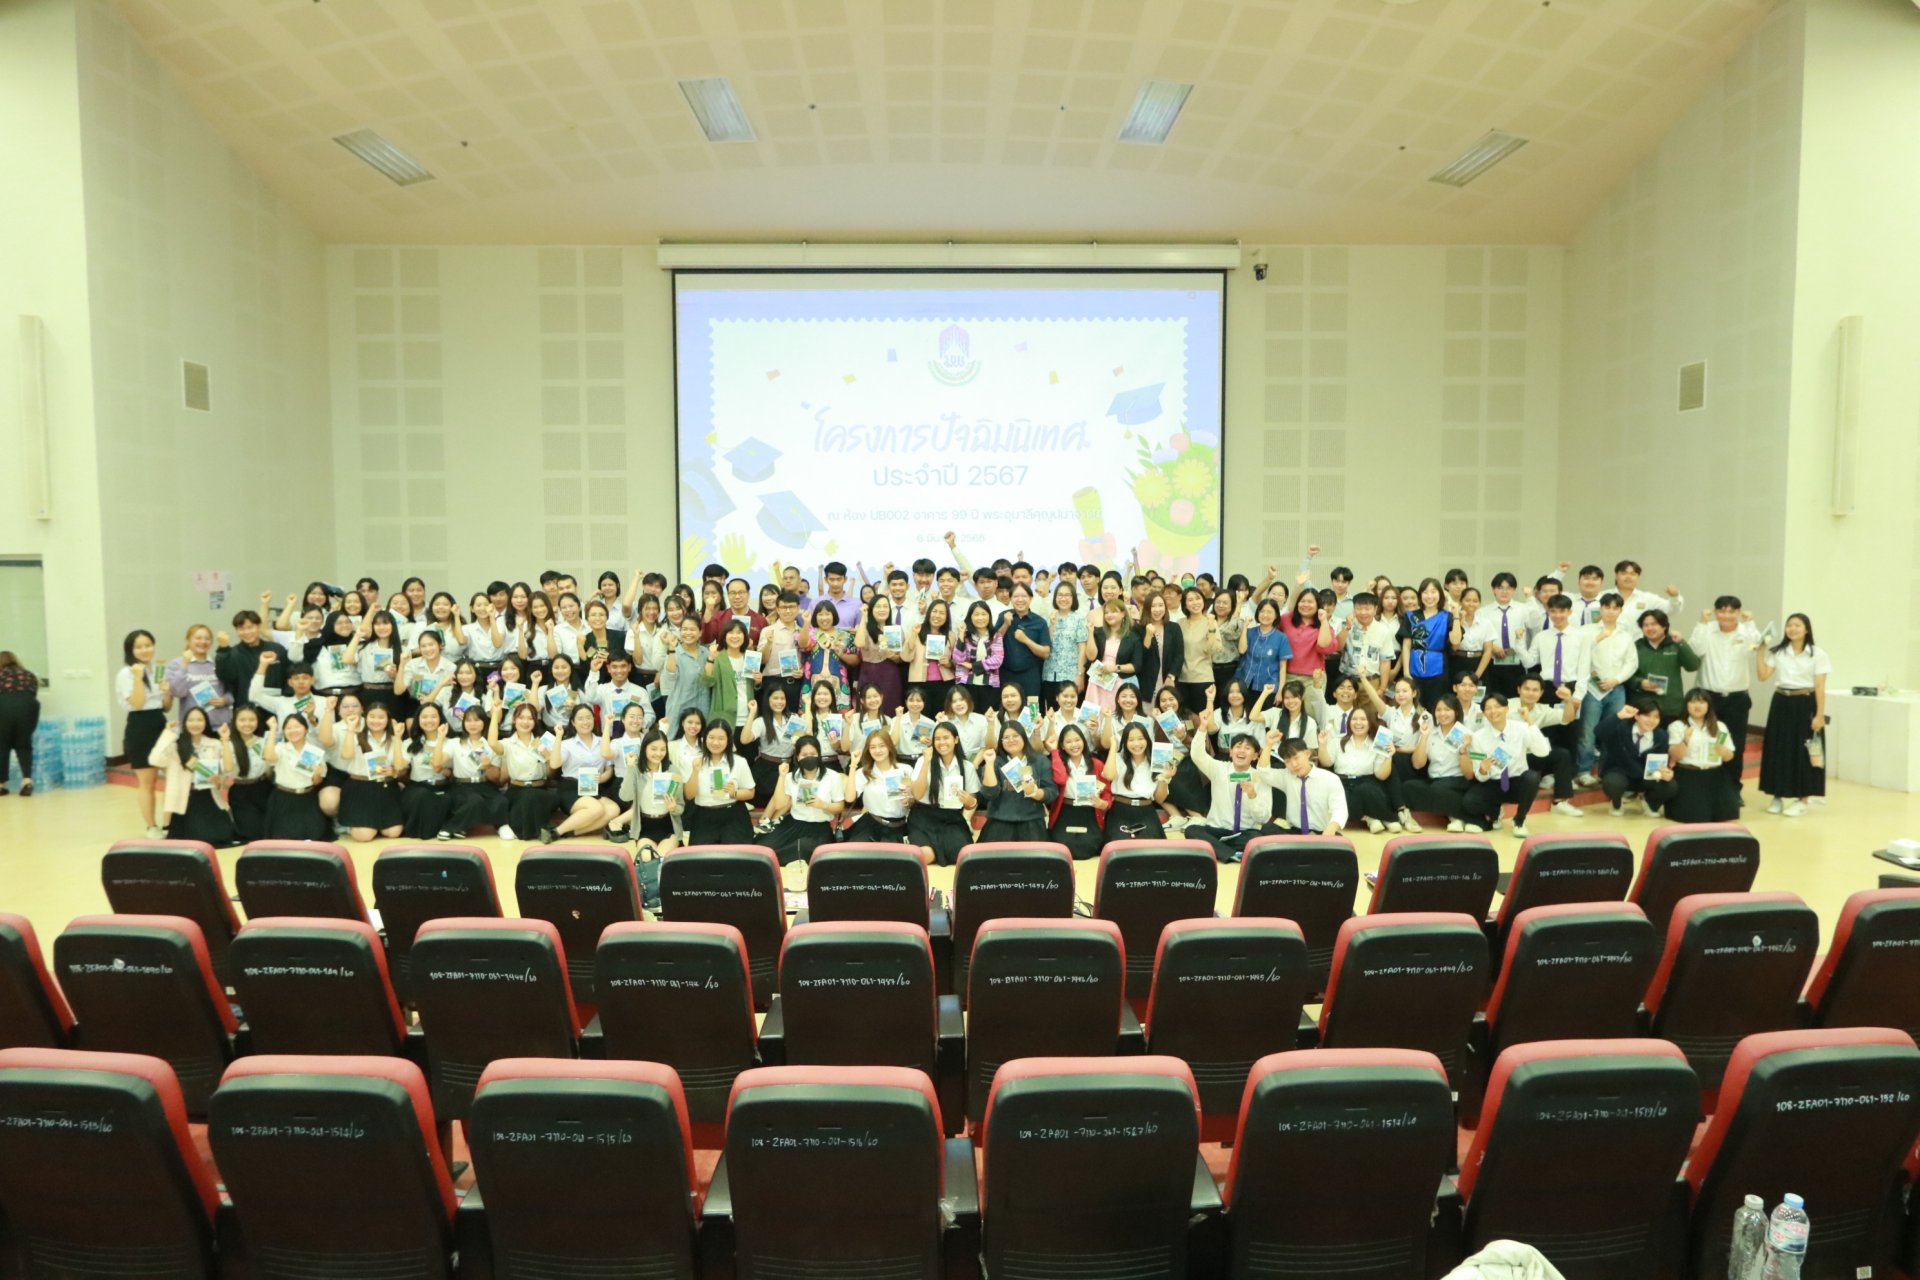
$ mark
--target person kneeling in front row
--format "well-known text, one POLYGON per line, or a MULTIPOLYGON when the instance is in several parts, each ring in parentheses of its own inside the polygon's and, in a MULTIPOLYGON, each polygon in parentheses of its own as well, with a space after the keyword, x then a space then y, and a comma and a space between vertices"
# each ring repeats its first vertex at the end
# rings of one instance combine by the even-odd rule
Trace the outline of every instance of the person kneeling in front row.
POLYGON ((1204 823, 1187 825, 1184 838, 1208 842, 1220 862, 1239 863, 1247 843, 1255 836, 1280 833, 1283 829, 1272 818, 1272 789, 1286 784, 1292 775, 1268 766, 1268 748, 1250 732, 1233 735, 1227 746, 1228 760, 1215 758, 1207 745, 1215 730, 1215 713, 1211 708, 1203 714, 1193 741, 1193 761, 1211 787, 1211 799, 1204 823))

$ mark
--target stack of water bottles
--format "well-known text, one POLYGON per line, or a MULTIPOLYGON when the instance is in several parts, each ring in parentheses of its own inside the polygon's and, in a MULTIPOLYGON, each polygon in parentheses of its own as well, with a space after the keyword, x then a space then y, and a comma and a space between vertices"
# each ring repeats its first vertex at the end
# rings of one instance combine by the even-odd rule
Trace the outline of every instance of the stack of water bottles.
POLYGON ((1769 1218, 1765 1213, 1764 1202, 1758 1195, 1747 1195, 1743 1206, 1736 1211, 1728 1263, 1728 1280, 1799 1280, 1808 1245, 1810 1222, 1800 1195, 1787 1193, 1769 1218))
MULTIPOLYGON (((62 742, 66 723, 59 719, 42 719, 36 727, 32 741, 34 765, 33 782, 37 793, 51 792, 62 786, 64 777, 62 742)), ((16 758, 8 756, 8 786, 17 792, 23 781, 16 758)))
POLYGON ((106 780, 106 720, 102 717, 83 717, 75 720, 73 728, 61 737, 61 750, 64 787, 75 789, 104 785, 106 780))

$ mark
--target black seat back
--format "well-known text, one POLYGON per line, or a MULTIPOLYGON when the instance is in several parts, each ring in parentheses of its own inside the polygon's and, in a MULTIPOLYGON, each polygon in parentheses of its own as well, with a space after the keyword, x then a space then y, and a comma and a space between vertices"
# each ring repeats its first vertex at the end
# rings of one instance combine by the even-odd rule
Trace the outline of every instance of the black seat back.
POLYGON ((1504 956, 1507 937, 1518 914, 1531 908, 1569 903, 1617 902, 1625 898, 1634 873, 1632 852, 1621 834, 1551 833, 1529 837, 1523 842, 1497 916, 1493 943, 1496 959, 1504 956))
POLYGON ((1570 903, 1531 909, 1519 915, 1508 935, 1507 955, 1486 1011, 1492 1057, 1510 1045, 1537 1041, 1629 1037, 1639 1035, 1639 1003, 1660 957, 1660 943, 1638 906, 1628 903, 1570 903))
POLYGON ((1130 997, 1144 1002, 1151 989, 1154 958, 1163 928, 1175 920, 1214 917, 1216 905, 1218 862, 1210 847, 1201 841, 1117 840, 1102 849, 1097 873, 1094 916, 1113 921, 1119 926, 1127 955, 1127 992, 1130 997))
POLYGON ((250 920, 236 937, 232 950, 236 994, 247 1016, 251 1047, 254 1053, 284 1055, 398 1055, 403 1049, 407 1029, 387 972, 385 952, 371 926, 359 921, 327 918, 271 917, 250 920))
POLYGON ((1816 1027, 1891 1026, 1920 1037, 1920 890, 1910 889, 1863 890, 1850 896, 1835 929, 1832 943, 1807 991, 1816 1027))
POLYGON ((75 1020, 63 993, 47 969, 35 931, 25 917, 0 912, 0 1047, 60 1048, 69 1046, 75 1020))
POLYGON ((523 852, 515 870, 515 902, 521 917, 546 920, 554 925, 566 950, 570 982, 577 1001, 596 1004, 595 957, 599 941, 607 926, 641 919, 641 903, 631 855, 626 849, 602 845, 558 844, 523 852))
POLYGON ((375 900, 388 950, 391 975, 398 995, 412 1004, 411 951, 419 927, 430 920, 446 917, 500 917, 501 910, 489 857, 482 849, 469 845, 396 843, 375 856, 371 876, 375 900))
POLYGON ((1357 855, 1352 842, 1344 836, 1275 836, 1258 837, 1249 842, 1244 854, 1233 912, 1234 916, 1274 917, 1295 921, 1305 937, 1313 994, 1324 992, 1338 929, 1351 917, 1359 878, 1357 855))
POLYGON ((1498 879, 1498 856, 1484 835, 1441 834, 1390 837, 1384 846, 1368 914, 1444 912, 1464 914, 1479 922, 1486 917, 1498 879))
POLYGON ((998 918, 982 926, 973 946, 967 1032, 968 1117, 982 1119, 995 1074, 1006 1062, 1025 1057, 1097 1057, 1116 1053, 1125 994, 1124 952, 1118 927, 1112 920, 998 918))
POLYGON ((122 841, 112 846, 102 859, 101 876, 109 906, 113 913, 184 917, 199 926, 215 974, 223 985, 231 985, 226 952, 240 925, 212 847, 198 841, 122 841))
POLYGON ((1486 984, 1489 954, 1480 921, 1455 913, 1405 913, 1385 916, 1358 916, 1342 928, 1320 1024, 1322 1046, 1337 1048, 1386 1047, 1422 1050, 1437 1057, 1458 1086, 1473 1018, 1486 984))
POLYGON ((899 844, 859 844, 821 845, 809 860, 807 887, 808 920, 814 924, 847 921, 896 921, 919 926, 923 930, 930 928, 930 897, 926 870, 917 852, 899 844))
POLYGON ((1760 864, 1759 842, 1747 827, 1737 823, 1701 823, 1664 826, 1648 834, 1636 879, 1627 898, 1640 905, 1658 934, 1664 938, 1673 908, 1683 898, 1699 894, 1748 892, 1752 887, 1760 864))
POLYGON ((693 921, 734 925, 746 945, 756 1009, 766 1010, 775 989, 779 952, 786 925, 784 890, 776 854, 763 846, 711 846, 675 848, 660 862, 661 917, 674 922, 693 921))
POLYGON ((955 988, 965 1006, 968 996, 968 973, 974 941, 983 922, 998 918, 1068 918, 1073 915, 1075 895, 1073 863, 1069 849, 1059 844, 981 843, 962 848, 955 868, 952 915, 955 988))
POLYGON ((235 864, 235 888, 248 918, 281 917, 368 919, 349 853, 337 843, 263 839, 245 846, 235 864))
POLYGON ((932 956, 927 933, 921 926, 893 921, 796 925, 786 936, 779 969, 780 1001, 784 1023, 786 1062, 796 1065, 867 1065, 908 1067, 935 1074, 936 1000, 932 956))

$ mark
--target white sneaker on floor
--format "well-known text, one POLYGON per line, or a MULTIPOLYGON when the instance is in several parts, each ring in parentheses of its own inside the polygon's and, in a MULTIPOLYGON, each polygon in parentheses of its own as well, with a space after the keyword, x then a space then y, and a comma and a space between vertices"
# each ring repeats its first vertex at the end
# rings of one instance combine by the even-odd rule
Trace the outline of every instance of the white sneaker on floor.
POLYGON ((1785 805, 1781 811, 1783 816, 1791 818, 1802 816, 1806 812, 1807 806, 1802 801, 1796 800, 1791 803, 1785 805))
POLYGON ((1409 833, 1420 833, 1423 829, 1409 809, 1403 808, 1399 812, 1400 823, 1403 830, 1409 833))
POLYGON ((1598 785, 1599 779, 1593 774, 1589 772, 1582 772, 1575 777, 1574 781, 1576 788, 1591 788, 1598 785))
POLYGON ((1584 812, 1569 800, 1564 800, 1554 803, 1551 807, 1551 812, 1574 818, 1584 818, 1584 812))
POLYGON ((1453 833, 1463 832, 1465 829, 1465 825, 1460 819, 1450 819, 1446 825, 1446 831, 1453 833))
POLYGON ((1384 830, 1384 824, 1378 820, 1369 817, 1365 821, 1370 833, 1379 834, 1384 830))
POLYGON ((1189 820, 1183 816, 1171 816, 1164 820, 1162 824, 1164 830, 1171 832, 1184 830, 1189 820))
POLYGON ((1609 808, 1609 816, 1613 818, 1619 818, 1623 817, 1623 811, 1622 806, 1618 803, 1612 803, 1609 808))
POLYGON ((1529 834, 1524 825, 1519 823, 1515 823, 1512 828, 1511 833, 1515 838, 1523 840, 1527 838, 1529 834))
POLYGON ((156 840, 165 839, 167 833, 164 827, 155 825, 146 829, 146 838, 156 840))
POLYGON ((497 837, 503 841, 510 842, 515 841, 517 837, 510 826, 503 825, 497 828, 497 837))
POLYGON ((1389 821, 1384 824, 1386 832, 1392 834, 1401 834, 1403 829, 1401 823, 1397 821, 1389 821))
POLYGON ((1766 812, 1777 815, 1783 813, 1783 800, 1776 796, 1771 801, 1767 808, 1766 812))

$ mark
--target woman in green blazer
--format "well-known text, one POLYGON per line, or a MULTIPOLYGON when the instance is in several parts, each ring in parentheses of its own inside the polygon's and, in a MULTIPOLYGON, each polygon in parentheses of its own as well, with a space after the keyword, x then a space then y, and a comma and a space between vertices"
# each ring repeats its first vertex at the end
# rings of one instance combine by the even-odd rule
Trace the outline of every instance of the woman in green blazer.
POLYGON ((720 635, 718 643, 710 650, 700 678, 703 685, 711 690, 707 723, 721 722, 733 728, 737 746, 754 701, 754 691, 761 678, 759 671, 749 671, 748 629, 744 620, 736 619, 729 622, 720 635))

